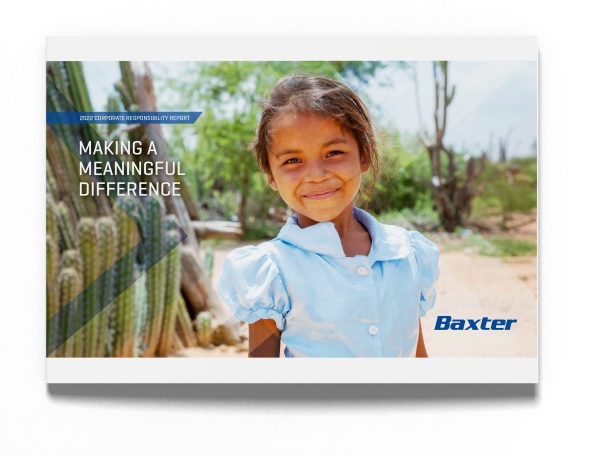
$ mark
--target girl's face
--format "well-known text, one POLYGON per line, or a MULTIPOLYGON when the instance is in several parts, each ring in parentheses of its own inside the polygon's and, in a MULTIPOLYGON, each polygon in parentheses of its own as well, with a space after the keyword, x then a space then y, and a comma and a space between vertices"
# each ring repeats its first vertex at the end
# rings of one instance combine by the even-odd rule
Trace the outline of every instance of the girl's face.
POLYGON ((271 135, 272 151, 268 158, 272 176, 269 176, 269 185, 275 190, 279 191, 283 200, 297 212, 317 222, 331 221, 353 202, 354 197, 359 189, 361 180, 361 173, 368 171, 369 165, 366 158, 361 159, 357 142, 352 134, 345 134, 337 122, 331 119, 320 120, 311 114, 289 114, 277 120, 271 135))

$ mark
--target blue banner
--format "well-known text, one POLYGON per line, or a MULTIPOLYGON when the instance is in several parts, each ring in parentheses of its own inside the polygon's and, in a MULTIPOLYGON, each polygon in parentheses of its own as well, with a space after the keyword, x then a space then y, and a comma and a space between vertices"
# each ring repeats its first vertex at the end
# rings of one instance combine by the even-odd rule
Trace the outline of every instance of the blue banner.
POLYGON ((46 124, 194 124, 202 112, 46 112, 46 124))

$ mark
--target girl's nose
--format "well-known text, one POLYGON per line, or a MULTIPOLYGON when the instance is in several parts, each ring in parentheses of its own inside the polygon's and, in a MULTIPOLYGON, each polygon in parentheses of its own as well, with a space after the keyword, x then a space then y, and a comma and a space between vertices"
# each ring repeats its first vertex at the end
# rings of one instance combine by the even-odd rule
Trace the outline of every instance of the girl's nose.
POLYGON ((314 161, 311 163, 309 163, 306 169, 305 179, 307 182, 318 183, 326 180, 331 177, 333 173, 329 169, 326 165, 320 161, 314 161))

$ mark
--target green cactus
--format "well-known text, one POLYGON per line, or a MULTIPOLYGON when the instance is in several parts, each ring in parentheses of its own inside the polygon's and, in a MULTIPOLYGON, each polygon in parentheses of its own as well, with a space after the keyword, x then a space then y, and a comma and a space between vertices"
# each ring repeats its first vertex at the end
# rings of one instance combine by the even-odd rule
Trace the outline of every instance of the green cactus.
POLYGON ((115 90, 119 93, 121 101, 127 112, 131 110, 132 102, 132 97, 128 90, 125 86, 122 81, 117 81, 114 85, 115 90))
POLYGON ((143 348, 145 332, 144 327, 146 322, 148 306, 147 300, 146 277, 146 273, 144 265, 135 264, 135 269, 135 327, 136 341, 134 347, 134 357, 139 357, 143 355, 143 348))
POLYGON ((83 317, 85 324, 83 334, 85 341, 84 357, 93 357, 97 355, 98 349, 98 338, 100 318, 97 315, 99 309, 98 290, 98 284, 96 280, 99 275, 99 257, 98 232, 94 219, 90 218, 82 218, 78 224, 78 229, 79 248, 81 253, 83 268, 83 317))
POLYGON ((205 271, 207 271, 209 279, 212 278, 212 274, 214 262, 214 251, 212 247, 211 246, 207 246, 204 250, 204 255, 203 264, 205 271))
POLYGON ((58 199, 59 195, 58 187, 54 173, 48 159, 46 159, 46 172, 47 188, 47 192, 51 194, 55 202, 58 199))
POLYGON ((76 109, 80 112, 93 112, 89 95, 83 73, 82 63, 79 61, 65 61, 64 64, 68 77, 71 91, 76 109))
MULTIPOLYGON (((55 240, 48 233, 46 236, 46 293, 47 321, 57 313, 60 308, 59 292, 57 279, 59 270, 59 249, 55 240)), ((46 342, 48 348, 54 347, 58 336, 59 325, 55 324, 47 327, 46 342)))
POLYGON ((46 194, 46 234, 51 236, 55 242, 59 243, 59 232, 56 211, 56 207, 54 203, 50 194, 46 194))
POLYGON ((168 215, 165 220, 165 230, 166 232, 174 230, 178 232, 179 228, 179 225, 177 221, 177 217, 173 215, 168 215))
POLYGON ((135 327, 133 323, 133 318, 135 310, 135 286, 134 282, 136 249, 139 239, 138 229, 136 223, 140 216, 140 204, 136 196, 117 197, 114 207, 114 212, 118 236, 117 249, 117 256, 120 260, 115 264, 113 314, 112 325, 114 337, 110 344, 112 348, 111 356, 122 357, 132 357, 135 353, 135 327))
POLYGON ((50 75, 53 82, 57 88, 69 101, 72 105, 72 99, 67 86, 65 80, 63 76, 61 64, 59 61, 48 62, 52 72, 50 75))
POLYGON ((138 98, 135 84, 135 80, 133 72, 131 66, 131 62, 127 61, 120 61, 119 64, 122 77, 121 81, 125 88, 129 97, 129 102, 135 105, 139 104, 138 103, 138 98))
POLYGON ((179 245, 180 243, 180 236, 178 231, 172 230, 167 232, 165 236, 166 266, 165 306, 163 314, 163 321, 157 355, 163 357, 168 356, 172 349, 177 308, 177 301, 180 295, 181 281, 181 266, 179 245))
POLYGON ((72 250, 67 250, 62 253, 61 262, 61 269, 71 268, 76 270, 80 276, 83 276, 83 268, 81 256, 79 250, 74 249, 72 250))
POLYGON ((62 250, 74 249, 76 245, 76 239, 70 212, 65 203, 61 201, 56 207, 57 219, 60 230, 60 242, 62 250))
POLYGON ((113 265, 116 259, 117 245, 117 236, 115 222, 109 217, 104 217, 96 220, 96 225, 98 233, 99 269, 101 275, 98 280, 98 289, 100 316, 98 342, 98 348, 96 356, 100 357, 104 357, 109 326, 109 320, 112 307, 112 295, 114 271, 113 265))
POLYGON ((212 340, 212 315, 209 311, 204 311, 199 314, 196 321, 197 335, 198 343, 203 347, 208 347, 212 340))
MULTIPOLYGON (((114 93, 110 93, 108 97, 107 106, 107 111, 110 112, 119 112, 120 110, 118 99, 118 98, 114 93)), ((107 131, 108 135, 109 135, 117 129, 118 125, 116 124, 107 124, 107 131)))
MULTIPOLYGON (((61 309, 71 303, 70 307, 64 310, 61 316, 60 327, 61 334, 64 342, 57 350, 57 356, 66 357, 73 357, 75 354, 75 344, 81 342, 76 338, 75 330, 80 327, 78 307, 78 296, 81 291, 82 285, 82 280, 80 275, 73 268, 68 268, 62 270, 58 278, 60 293, 59 297, 61 309)), ((78 353, 81 349, 77 347, 78 353)))
POLYGON ((72 97, 73 103, 78 112, 85 112, 85 110, 78 87, 76 73, 77 69, 74 62, 64 62, 65 68, 68 76, 70 92, 72 97))
POLYGON ((165 301, 166 271, 166 258, 164 254, 165 224, 165 214, 162 204, 162 197, 147 197, 145 218, 144 241, 145 263, 148 269, 147 274, 148 314, 148 321, 145 340, 146 346, 144 357, 154 356, 159 342, 165 301))
MULTIPOLYGON (((69 186, 66 172, 64 169, 63 163, 60 152, 57 145, 55 144, 58 140, 54 132, 47 126, 46 145, 46 155, 53 175, 54 175, 57 188, 57 194, 60 195, 60 199, 71 202, 75 205, 71 197, 71 191, 69 186)), ((75 206, 74 205, 77 214, 79 209, 75 206)))
POLYGON ((50 234, 46 234, 46 283, 47 285, 55 282, 59 272, 59 258, 60 256, 58 246, 55 239, 50 234))
POLYGON ((75 157, 71 151, 59 140, 56 140, 55 146, 59 152, 68 186, 70 196, 73 202, 77 214, 80 218, 87 217, 97 217, 96 198, 90 195, 84 196, 80 196, 80 182, 91 182, 91 178, 86 175, 80 175, 80 163, 79 158, 75 157))
MULTIPOLYGON (((69 80, 69 87, 75 101, 75 108, 80 112, 92 112, 93 110, 92 105, 83 74, 83 66, 81 62, 77 61, 64 62, 69 80)), ((81 125, 80 130, 83 134, 83 136, 86 141, 90 141, 94 137, 93 130, 97 126, 90 124, 88 125, 81 125)))

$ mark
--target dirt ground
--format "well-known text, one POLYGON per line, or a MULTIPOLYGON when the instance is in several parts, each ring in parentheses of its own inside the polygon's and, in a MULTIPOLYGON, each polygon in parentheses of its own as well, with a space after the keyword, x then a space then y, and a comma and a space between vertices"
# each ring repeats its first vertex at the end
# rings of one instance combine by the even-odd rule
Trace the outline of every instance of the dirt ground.
MULTIPOLYGON (((421 319, 425 343, 429 357, 537 357, 537 256, 530 256, 501 258, 481 256, 463 251, 445 251, 440 244, 440 275, 436 288, 437 297, 435 307, 421 319), (434 330, 437 316, 450 316, 455 319, 517 319, 510 331, 434 330)), ((183 355, 187 357, 247 357, 247 341, 239 347, 224 347, 187 349, 183 355)), ((238 243, 216 248, 213 273, 213 284, 214 288, 226 253, 243 244, 238 243)), ((523 227, 512 235, 517 238, 535 240, 537 233, 536 222, 523 227)))

